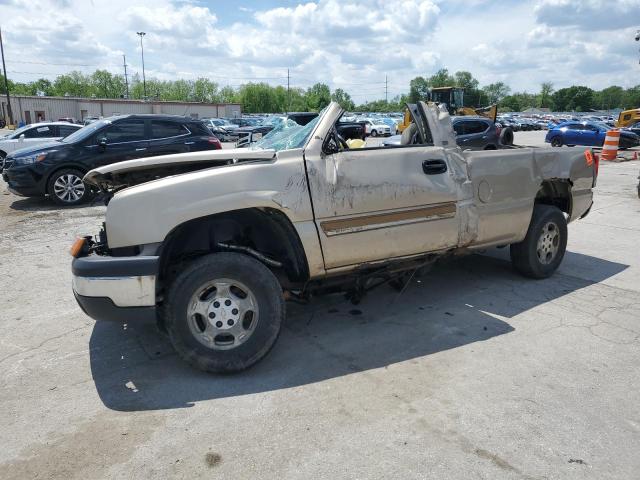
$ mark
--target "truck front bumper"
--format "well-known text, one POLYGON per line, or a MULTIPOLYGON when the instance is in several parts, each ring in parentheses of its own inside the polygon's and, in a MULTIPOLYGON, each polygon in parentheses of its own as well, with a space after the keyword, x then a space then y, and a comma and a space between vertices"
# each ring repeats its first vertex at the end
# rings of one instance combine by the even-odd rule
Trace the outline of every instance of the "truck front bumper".
POLYGON ((93 255, 76 258, 72 261, 73 284, 73 291, 79 305, 87 315, 96 320, 126 322, 152 320, 156 320, 156 280, 158 271, 159 257, 155 256, 113 257, 93 255))

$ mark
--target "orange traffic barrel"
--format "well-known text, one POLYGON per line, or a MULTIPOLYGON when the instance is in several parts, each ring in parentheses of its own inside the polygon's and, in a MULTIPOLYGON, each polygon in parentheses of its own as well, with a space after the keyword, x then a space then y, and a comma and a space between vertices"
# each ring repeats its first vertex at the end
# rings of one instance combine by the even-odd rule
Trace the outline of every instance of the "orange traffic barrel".
POLYGON ((620 134, 620 130, 610 130, 606 132, 605 140, 602 148, 601 159, 604 160, 615 160, 617 156, 617 152, 619 144, 620 134))

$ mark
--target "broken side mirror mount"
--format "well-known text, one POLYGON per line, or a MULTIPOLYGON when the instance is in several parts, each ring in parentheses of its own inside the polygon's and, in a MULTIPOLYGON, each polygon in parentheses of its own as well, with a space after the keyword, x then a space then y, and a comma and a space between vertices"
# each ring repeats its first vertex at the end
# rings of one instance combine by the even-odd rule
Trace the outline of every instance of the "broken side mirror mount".
POLYGON ((340 152, 340 147, 338 141, 335 137, 335 132, 331 132, 327 137, 322 149, 325 154, 330 155, 336 154, 340 152))

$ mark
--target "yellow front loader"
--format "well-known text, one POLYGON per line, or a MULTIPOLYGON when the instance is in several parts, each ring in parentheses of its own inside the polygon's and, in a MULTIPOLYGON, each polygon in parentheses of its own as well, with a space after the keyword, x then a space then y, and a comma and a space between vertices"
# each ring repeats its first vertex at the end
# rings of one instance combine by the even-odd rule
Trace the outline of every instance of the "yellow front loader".
MULTIPOLYGON (((444 104, 451 115, 464 116, 481 116, 489 118, 495 123, 497 115, 497 105, 493 105, 480 108, 464 107, 464 88, 458 87, 436 87, 431 89, 430 88, 427 100, 440 105, 444 104)), ((398 129, 401 133, 411 122, 411 117, 407 109, 405 110, 403 122, 398 125, 398 129)))

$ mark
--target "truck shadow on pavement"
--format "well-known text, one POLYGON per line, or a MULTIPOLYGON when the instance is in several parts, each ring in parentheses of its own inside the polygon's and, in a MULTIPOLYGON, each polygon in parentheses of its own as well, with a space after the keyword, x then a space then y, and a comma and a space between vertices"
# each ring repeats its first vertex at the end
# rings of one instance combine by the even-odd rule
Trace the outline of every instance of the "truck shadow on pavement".
MULTIPOLYGON (((576 268, 583 264, 588 270, 588 280, 560 272, 550 279, 542 281, 524 279, 512 271, 510 264, 501 258, 475 255, 437 266, 427 275, 414 279, 402 295, 386 286, 374 291, 357 307, 336 295, 315 299, 309 306, 288 305, 288 316, 281 335, 271 353, 261 362, 247 371, 233 375, 210 375, 193 370, 176 355, 167 339, 156 330, 155 325, 126 325, 111 323, 96 323, 90 341, 91 370, 98 394, 107 408, 120 411, 135 411, 192 407, 195 402, 264 392, 301 386, 373 369, 384 368, 400 362, 419 362, 422 357, 492 339, 515 331, 508 321, 519 314, 608 278, 624 270, 628 266, 568 251, 564 263, 576 268)), ((555 320, 552 314, 533 325, 527 324, 527 328, 549 328, 555 320)))
POLYGON ((46 197, 14 197, 19 199, 12 202, 10 206, 10 209, 25 212, 35 212, 58 211, 70 210, 75 209, 79 209, 96 206, 104 206, 104 196, 96 196, 90 201, 74 206, 63 206, 55 204, 53 201, 46 197))

